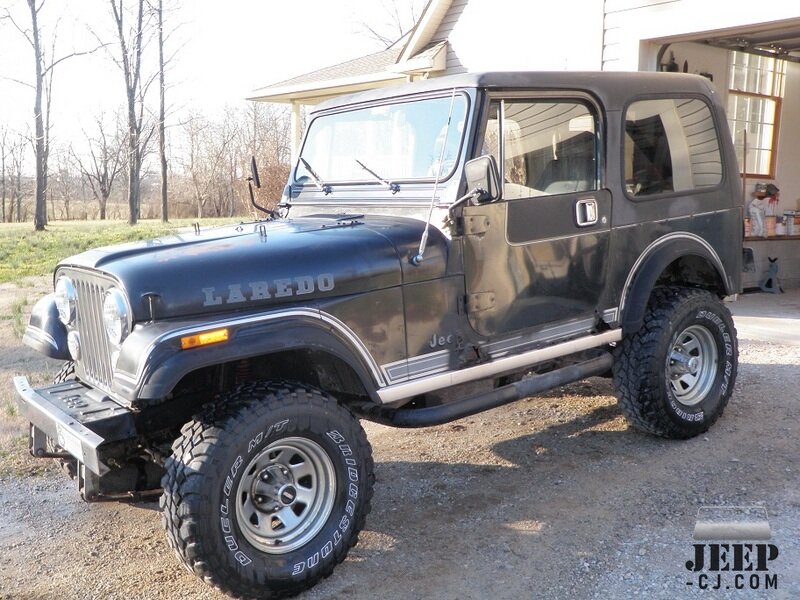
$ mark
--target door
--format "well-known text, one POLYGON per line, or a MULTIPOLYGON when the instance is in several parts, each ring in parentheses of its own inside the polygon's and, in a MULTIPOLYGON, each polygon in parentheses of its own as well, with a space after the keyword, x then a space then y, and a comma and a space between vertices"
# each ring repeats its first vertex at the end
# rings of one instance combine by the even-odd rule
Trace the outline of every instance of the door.
POLYGON ((484 337, 533 328, 549 329, 551 337, 564 337, 589 331, 595 324, 595 313, 605 285, 611 214, 610 192, 599 188, 599 120, 592 104, 582 99, 547 98, 510 98, 491 101, 485 132, 482 153, 495 155, 504 189, 502 199, 491 203, 465 207, 463 211, 467 314, 472 327, 484 337))

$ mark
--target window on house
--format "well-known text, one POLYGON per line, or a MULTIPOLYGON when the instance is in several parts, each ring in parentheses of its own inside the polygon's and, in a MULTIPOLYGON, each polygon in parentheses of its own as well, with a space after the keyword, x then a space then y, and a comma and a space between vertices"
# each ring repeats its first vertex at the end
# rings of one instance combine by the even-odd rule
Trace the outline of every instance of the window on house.
POLYGON ((786 62, 773 57, 760 56, 734 50, 732 54, 728 106, 728 117, 740 170, 750 177, 773 178, 782 98, 784 94, 786 62))

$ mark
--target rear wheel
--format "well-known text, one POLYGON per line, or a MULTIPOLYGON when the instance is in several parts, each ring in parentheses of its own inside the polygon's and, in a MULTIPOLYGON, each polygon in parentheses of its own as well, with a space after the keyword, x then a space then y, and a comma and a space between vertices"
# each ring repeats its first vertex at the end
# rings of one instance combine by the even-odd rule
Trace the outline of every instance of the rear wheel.
POLYGON ((369 511, 374 478, 371 449, 359 422, 346 408, 318 390, 291 383, 254 383, 240 387, 184 426, 181 437, 174 444, 172 457, 167 460, 162 500, 163 520, 171 545, 187 568, 227 593, 246 597, 273 598, 297 594, 331 573, 355 543, 369 511))
POLYGON ((729 310, 713 295, 705 290, 677 288, 660 288, 655 290, 650 300, 644 322, 640 330, 626 337, 620 344, 613 369, 614 380, 620 407, 631 424, 640 429, 662 437, 684 439, 703 433, 720 417, 731 395, 737 372, 738 350, 735 330, 729 310))

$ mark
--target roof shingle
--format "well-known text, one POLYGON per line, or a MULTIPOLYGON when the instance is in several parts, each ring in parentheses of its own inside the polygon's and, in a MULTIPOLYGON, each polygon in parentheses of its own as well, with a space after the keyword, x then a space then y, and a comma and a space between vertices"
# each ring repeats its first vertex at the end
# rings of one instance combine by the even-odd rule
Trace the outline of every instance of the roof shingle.
POLYGON ((402 51, 402 46, 397 45, 378 52, 347 61, 276 83, 257 90, 253 93, 259 94, 275 89, 317 82, 327 81, 377 73, 396 63, 402 51))

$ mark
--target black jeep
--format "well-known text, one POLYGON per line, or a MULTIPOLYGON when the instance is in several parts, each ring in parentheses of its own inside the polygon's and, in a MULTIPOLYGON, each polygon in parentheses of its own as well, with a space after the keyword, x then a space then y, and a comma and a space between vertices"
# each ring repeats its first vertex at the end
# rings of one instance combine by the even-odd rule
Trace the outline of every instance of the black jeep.
POLYGON ((329 102, 315 110, 281 202, 263 220, 86 252, 58 264, 54 291, 35 305, 24 342, 67 364, 54 385, 32 390, 24 376, 14 379, 21 410, 31 422, 31 453, 61 460, 75 475, 85 500, 123 499, 157 491, 171 547, 195 574, 231 594, 252 597, 287 596, 312 586, 342 561, 366 522, 374 481, 371 449, 358 418, 407 428, 442 424, 589 376, 613 376, 622 411, 634 426, 662 437, 686 439, 706 431, 722 413, 734 388, 738 355, 735 329, 722 299, 740 292, 742 217, 737 165, 719 97, 704 78, 670 73, 469 73, 364 93, 329 102))

